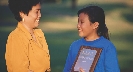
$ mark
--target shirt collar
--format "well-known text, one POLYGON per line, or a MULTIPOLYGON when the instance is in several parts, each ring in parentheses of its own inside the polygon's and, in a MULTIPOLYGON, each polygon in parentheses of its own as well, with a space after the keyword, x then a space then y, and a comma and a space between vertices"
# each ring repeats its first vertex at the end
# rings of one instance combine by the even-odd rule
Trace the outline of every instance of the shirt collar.
MULTIPOLYGON (((32 39, 32 37, 29 31, 19 22, 18 23, 17 29, 18 28, 29 38, 27 39, 32 39)), ((41 29, 37 28, 34 28, 33 30, 36 36, 40 38, 42 38, 44 36, 41 29)))
POLYGON ((18 25, 17 28, 23 32, 28 39, 32 39, 32 37, 29 31, 19 22, 18 21, 18 25))

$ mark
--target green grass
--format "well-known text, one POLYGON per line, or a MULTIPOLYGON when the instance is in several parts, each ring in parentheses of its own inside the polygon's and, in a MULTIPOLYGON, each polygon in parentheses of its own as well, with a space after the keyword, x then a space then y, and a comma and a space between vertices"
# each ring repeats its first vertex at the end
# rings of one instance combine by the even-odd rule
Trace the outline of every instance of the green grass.
MULTIPOLYGON (((115 1, 108 2, 104 0, 94 0, 96 1, 90 0, 86 0, 87 2, 81 1, 83 0, 78 0, 78 5, 76 9, 74 10, 72 10, 69 2, 61 4, 43 4, 42 7, 42 15, 41 22, 39 28, 40 28, 44 31, 49 47, 51 58, 51 64, 52 72, 62 72, 63 68, 64 68, 65 62, 70 44, 75 40, 79 39, 80 38, 76 30, 77 18, 77 14, 76 14, 78 10, 79 9, 86 6, 90 3, 92 3, 100 6, 105 10, 106 18, 106 23, 108 27, 111 34, 110 36, 111 38, 112 43, 113 42, 117 49, 119 63, 121 71, 122 72, 133 72, 133 68, 132 70, 133 64, 133 21, 133 13, 132 15, 133 10, 133 6, 129 4, 131 3, 129 2, 124 2, 124 0, 113 2, 115 1)), ((0 71, 2 72, 6 72, 6 67, 4 58, 5 48, 6 41, 9 33, 15 28, 17 23, 13 17, 12 13, 10 11, 7 6, 0 6, 0 10, 2 10, 0 14, 0 49, 1 47, 0 54, 0 71)))

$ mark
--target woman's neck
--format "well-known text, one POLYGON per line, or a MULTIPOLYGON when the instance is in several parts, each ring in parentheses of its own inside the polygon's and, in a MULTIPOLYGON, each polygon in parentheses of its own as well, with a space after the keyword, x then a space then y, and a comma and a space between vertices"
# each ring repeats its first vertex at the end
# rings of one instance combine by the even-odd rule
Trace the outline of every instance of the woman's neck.
POLYGON ((22 22, 21 23, 29 32, 29 33, 33 35, 34 34, 33 29, 34 28, 31 28, 26 24, 22 22))
POLYGON ((27 25, 25 23, 21 22, 21 23, 29 32, 34 40, 35 42, 36 40, 36 38, 34 34, 33 28, 31 28, 27 25))

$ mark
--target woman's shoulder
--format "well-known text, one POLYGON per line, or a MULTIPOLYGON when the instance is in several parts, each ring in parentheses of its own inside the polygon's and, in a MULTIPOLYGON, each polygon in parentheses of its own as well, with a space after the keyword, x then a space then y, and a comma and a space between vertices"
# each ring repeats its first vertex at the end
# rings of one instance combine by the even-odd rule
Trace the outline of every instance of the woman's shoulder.
POLYGON ((19 33, 17 29, 16 29, 12 31, 11 31, 8 36, 8 41, 16 40, 20 40, 20 34, 19 36, 20 31, 19 33))
POLYGON ((20 32, 19 33, 18 29, 15 29, 9 33, 8 37, 11 37, 9 36, 14 37, 18 37, 18 36, 20 32))

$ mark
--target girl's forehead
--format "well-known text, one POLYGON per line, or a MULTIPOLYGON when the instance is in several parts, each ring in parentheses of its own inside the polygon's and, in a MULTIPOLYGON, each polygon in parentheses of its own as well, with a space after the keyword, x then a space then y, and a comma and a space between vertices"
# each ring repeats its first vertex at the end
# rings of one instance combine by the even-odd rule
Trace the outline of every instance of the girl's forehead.
POLYGON ((88 15, 84 13, 80 13, 78 18, 81 19, 86 19, 87 18, 88 20, 88 15))
POLYGON ((85 13, 81 13, 80 12, 79 17, 87 17, 89 16, 85 13))

